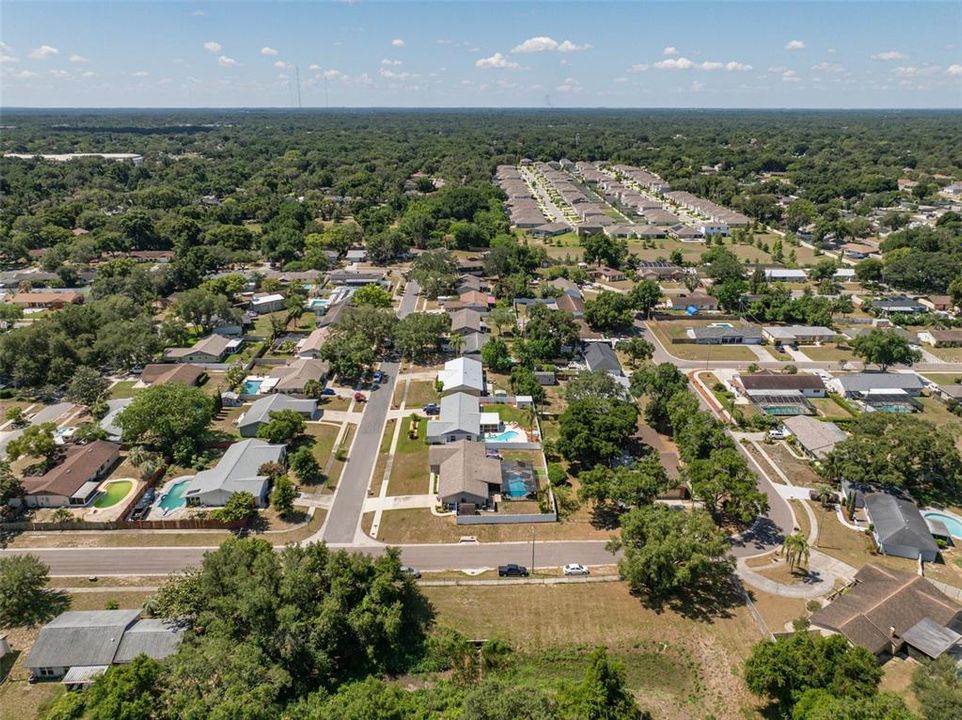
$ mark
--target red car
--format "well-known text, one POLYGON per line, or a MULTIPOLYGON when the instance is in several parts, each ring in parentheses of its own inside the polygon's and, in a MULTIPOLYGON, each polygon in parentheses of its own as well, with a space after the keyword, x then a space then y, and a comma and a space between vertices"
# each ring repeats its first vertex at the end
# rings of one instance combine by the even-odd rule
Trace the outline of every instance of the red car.
POLYGON ((365 395, 360 392, 355 392, 353 397, 355 402, 366 402, 366 398, 365 395))

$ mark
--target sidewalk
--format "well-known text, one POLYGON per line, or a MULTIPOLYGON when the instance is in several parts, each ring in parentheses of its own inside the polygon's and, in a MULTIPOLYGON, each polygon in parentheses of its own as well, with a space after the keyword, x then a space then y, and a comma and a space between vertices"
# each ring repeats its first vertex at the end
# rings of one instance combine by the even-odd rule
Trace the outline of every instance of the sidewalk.
POLYGON ((848 581, 856 574, 856 569, 843 562, 812 548, 808 565, 809 576, 799 585, 787 585, 768 578, 748 566, 745 560, 737 560, 736 574, 752 587, 767 593, 784 597, 799 598, 816 598, 827 594, 834 590, 838 580, 848 581))

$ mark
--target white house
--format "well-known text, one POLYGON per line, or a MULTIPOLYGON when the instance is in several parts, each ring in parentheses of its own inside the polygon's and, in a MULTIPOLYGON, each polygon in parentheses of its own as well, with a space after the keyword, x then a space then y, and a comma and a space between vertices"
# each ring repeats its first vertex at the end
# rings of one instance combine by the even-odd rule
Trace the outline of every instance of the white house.
POLYGON ((250 310, 257 314, 265 314, 283 310, 285 306, 285 300, 284 296, 278 293, 272 293, 253 297, 250 302, 250 310))
POLYGON ((460 357, 446 362, 443 369, 438 372, 438 379, 442 384, 442 393, 446 394, 458 392, 479 396, 483 394, 484 388, 482 364, 479 360, 468 357, 460 357))
POLYGON ((427 422, 426 439, 429 444, 441 444, 465 440, 478 441, 484 432, 497 432, 500 428, 500 417, 497 413, 481 412, 478 397, 462 392, 456 392, 441 398, 439 418, 427 422))

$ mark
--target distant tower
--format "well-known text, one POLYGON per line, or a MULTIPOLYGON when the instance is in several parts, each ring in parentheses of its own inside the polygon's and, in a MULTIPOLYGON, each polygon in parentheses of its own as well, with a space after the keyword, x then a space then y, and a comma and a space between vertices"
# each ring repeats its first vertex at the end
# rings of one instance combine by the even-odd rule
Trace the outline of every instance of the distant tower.
POLYGON ((299 75, 299 65, 294 66, 295 71, 296 93, 297 103, 297 107, 300 108, 302 107, 301 91, 301 85, 299 75))

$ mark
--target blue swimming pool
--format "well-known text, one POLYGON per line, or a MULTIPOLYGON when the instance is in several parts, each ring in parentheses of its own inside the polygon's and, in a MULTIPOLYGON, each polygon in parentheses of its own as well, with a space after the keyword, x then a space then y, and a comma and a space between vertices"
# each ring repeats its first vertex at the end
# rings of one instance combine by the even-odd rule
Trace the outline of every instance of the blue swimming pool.
POLYGON ((244 381, 242 393, 246 395, 257 395, 264 380, 261 379, 249 379, 244 381))
POLYGON ((523 475, 510 471, 505 470, 502 486, 502 494, 509 498, 516 499, 526 498, 530 493, 535 492, 536 488, 531 487, 529 479, 523 475))
POLYGON ((962 539, 962 520, 954 516, 936 512, 924 512, 923 516, 928 519, 937 520, 943 523, 950 534, 953 537, 962 539))
POLYGON ((488 442, 493 443, 498 442, 502 443, 511 442, 520 443, 527 442, 527 437, 525 432, 517 429, 511 428, 495 435, 487 435, 483 438, 484 442, 488 442))
POLYGON ((324 310, 326 309, 329 303, 328 299, 322 298, 313 298, 308 301, 307 304, 308 309, 315 311, 324 310))
POLYGON ((190 480, 184 479, 173 484, 168 491, 162 498, 158 504, 160 508, 164 510, 165 514, 185 506, 187 501, 183 499, 183 495, 186 491, 190 480))

